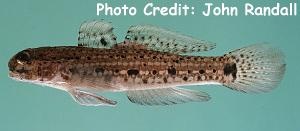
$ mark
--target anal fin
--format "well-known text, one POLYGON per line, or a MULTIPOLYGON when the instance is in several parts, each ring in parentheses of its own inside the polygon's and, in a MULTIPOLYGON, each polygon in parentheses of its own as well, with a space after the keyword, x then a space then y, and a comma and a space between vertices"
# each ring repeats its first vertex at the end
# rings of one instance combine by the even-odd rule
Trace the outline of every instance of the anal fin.
POLYGON ((127 92, 127 96, 130 101, 136 104, 143 105, 147 105, 151 106, 156 105, 170 105, 183 103, 192 102, 197 102, 208 101, 210 98, 208 94, 204 92, 186 89, 181 88, 177 88, 173 87, 175 88, 154 89, 143 90, 129 91, 127 92))
POLYGON ((84 91, 77 89, 76 89, 69 91, 69 92, 72 97, 78 104, 88 106, 114 106, 118 103, 116 101, 110 100, 102 96, 95 94, 84 91))

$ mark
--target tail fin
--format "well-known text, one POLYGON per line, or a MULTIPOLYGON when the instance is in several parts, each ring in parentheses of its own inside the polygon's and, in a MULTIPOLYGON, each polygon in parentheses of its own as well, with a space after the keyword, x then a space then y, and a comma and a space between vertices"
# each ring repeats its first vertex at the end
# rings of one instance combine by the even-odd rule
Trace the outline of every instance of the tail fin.
POLYGON ((248 93, 254 93, 267 92, 275 88, 280 82, 284 76, 285 68, 284 56, 282 52, 278 49, 274 48, 267 44, 255 44, 250 46, 235 50, 224 56, 229 57, 236 63, 237 72, 235 80, 229 83, 223 84, 232 89, 248 93))

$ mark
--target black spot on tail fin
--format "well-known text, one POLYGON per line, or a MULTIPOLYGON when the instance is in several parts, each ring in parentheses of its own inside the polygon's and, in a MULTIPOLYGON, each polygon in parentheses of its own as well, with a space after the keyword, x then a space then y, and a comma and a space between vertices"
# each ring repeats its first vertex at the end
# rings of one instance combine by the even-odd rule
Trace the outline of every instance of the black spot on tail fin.
POLYGON ((225 65, 224 70, 224 74, 227 75, 232 74, 232 75, 236 74, 236 79, 231 82, 223 84, 232 89, 248 93, 252 93, 267 92, 273 89, 278 86, 284 75, 286 65, 284 61, 284 56, 282 52, 278 49, 274 48, 267 44, 254 44, 256 45, 251 45, 231 52, 231 53, 224 55, 230 58, 236 63, 232 64, 225 65))
POLYGON ((230 64, 225 64, 223 71, 224 71, 224 75, 225 75, 227 76, 232 75, 234 81, 236 79, 237 69, 236 64, 234 63, 230 64))

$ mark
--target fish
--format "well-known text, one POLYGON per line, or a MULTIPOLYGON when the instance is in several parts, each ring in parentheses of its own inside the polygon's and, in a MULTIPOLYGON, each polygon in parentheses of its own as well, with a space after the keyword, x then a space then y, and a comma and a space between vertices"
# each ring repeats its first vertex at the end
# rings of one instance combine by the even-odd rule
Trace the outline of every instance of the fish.
POLYGON ((25 82, 51 87, 68 92, 73 99, 81 105, 88 106, 116 106, 117 101, 109 99, 101 95, 102 93, 113 92, 124 92, 132 103, 148 106, 165 105, 171 105, 192 102, 204 102, 211 99, 208 93, 202 91, 186 88, 187 86, 200 85, 220 85, 239 92, 248 93, 258 93, 269 92, 279 85, 283 78, 286 66, 284 59, 284 54, 278 49, 266 43, 253 44, 232 51, 219 56, 201 56, 196 54, 214 49, 217 45, 212 42, 204 40, 199 40, 192 37, 152 25, 138 25, 130 26, 123 41, 117 43, 117 38, 113 31, 112 23, 101 20, 83 22, 79 29, 78 41, 77 45, 71 46, 54 46, 33 48, 29 48, 21 51, 12 56, 8 63, 9 73, 9 77, 15 80, 25 82))

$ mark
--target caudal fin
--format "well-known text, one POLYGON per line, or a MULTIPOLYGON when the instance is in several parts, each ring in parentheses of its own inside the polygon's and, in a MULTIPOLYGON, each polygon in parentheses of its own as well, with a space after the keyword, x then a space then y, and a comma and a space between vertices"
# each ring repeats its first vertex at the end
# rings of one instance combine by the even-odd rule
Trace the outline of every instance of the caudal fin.
POLYGON ((232 89, 248 93, 254 93, 267 92, 275 88, 279 84, 282 79, 284 75, 286 65, 284 61, 284 56, 282 52, 278 49, 274 48, 267 44, 255 44, 250 46, 235 50, 225 55, 226 57, 230 57, 236 64, 237 71, 235 80, 231 82, 224 84, 226 86, 232 89))

